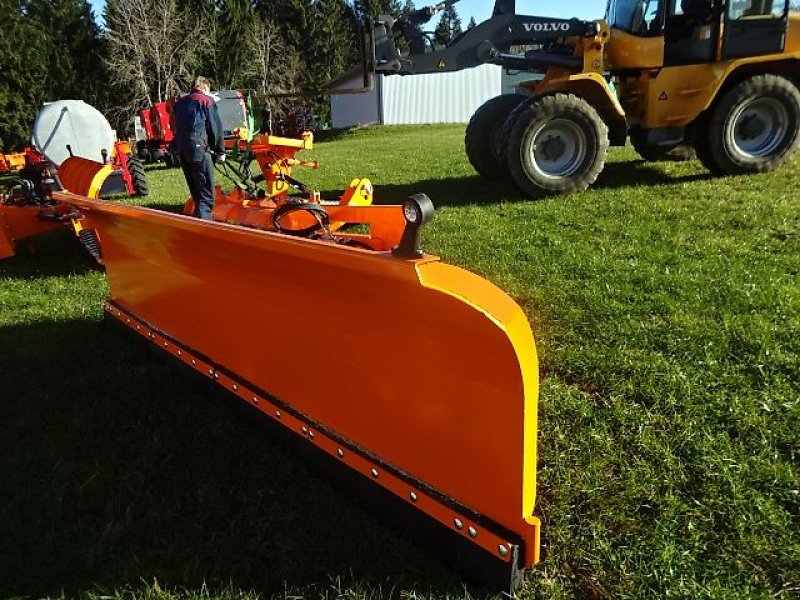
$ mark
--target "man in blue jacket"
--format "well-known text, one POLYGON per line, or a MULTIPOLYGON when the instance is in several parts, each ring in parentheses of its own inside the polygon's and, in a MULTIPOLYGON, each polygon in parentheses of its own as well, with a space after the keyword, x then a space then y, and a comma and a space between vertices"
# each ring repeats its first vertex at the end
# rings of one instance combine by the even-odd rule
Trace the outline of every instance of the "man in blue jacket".
POLYGON ((225 159, 223 129, 215 102, 210 93, 210 82, 204 77, 197 77, 191 93, 179 99, 174 106, 174 112, 176 124, 176 144, 184 174, 195 205, 194 216, 211 221, 214 204, 214 185, 213 162, 222 163, 225 159))

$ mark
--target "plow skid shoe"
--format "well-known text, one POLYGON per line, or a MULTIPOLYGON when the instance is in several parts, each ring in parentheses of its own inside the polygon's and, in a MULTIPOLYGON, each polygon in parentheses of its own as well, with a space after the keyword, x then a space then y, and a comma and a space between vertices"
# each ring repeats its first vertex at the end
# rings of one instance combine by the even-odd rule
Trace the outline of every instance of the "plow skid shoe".
POLYGON ((528 320, 518 305, 490 282, 431 256, 407 260, 379 252, 201 220, 169 213, 61 194, 57 197, 82 213, 81 227, 95 232, 111 289, 105 309, 109 316, 185 367, 221 389, 322 462, 342 482, 347 480, 400 527, 415 521, 415 530, 434 540, 440 560, 459 563, 468 579, 510 592, 518 585, 522 569, 539 561, 539 520, 535 517, 537 365, 534 343, 528 320))

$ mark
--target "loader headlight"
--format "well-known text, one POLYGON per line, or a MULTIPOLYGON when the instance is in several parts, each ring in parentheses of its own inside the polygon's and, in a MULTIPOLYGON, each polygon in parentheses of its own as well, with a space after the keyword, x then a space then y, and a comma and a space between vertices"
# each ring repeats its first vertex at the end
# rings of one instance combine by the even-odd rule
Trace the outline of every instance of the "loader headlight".
POLYGON ((424 194, 414 194, 403 203, 403 214, 406 224, 399 243, 392 251, 395 256, 406 258, 421 258, 423 254, 420 248, 420 229, 434 214, 435 210, 432 201, 424 194))

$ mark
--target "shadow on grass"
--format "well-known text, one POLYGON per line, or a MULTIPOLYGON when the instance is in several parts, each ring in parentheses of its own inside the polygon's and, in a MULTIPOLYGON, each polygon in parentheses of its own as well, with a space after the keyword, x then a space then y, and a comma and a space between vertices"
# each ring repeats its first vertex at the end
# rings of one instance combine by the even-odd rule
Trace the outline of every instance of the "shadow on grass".
MULTIPOLYGON (((387 205, 392 204, 400 204, 412 194, 424 193, 430 197, 436 207, 448 206, 453 207, 474 204, 492 204, 504 201, 523 201, 527 200, 511 183, 495 182, 490 181, 477 175, 444 179, 432 179, 422 180, 405 184, 375 184, 375 204, 387 205)), ((343 190, 327 190, 322 192, 322 198, 336 198, 342 195, 343 190)))
POLYGON ((314 141, 318 143, 323 142, 330 142, 339 140, 356 134, 360 130, 366 129, 366 127, 359 128, 342 128, 323 130, 317 130, 314 134, 314 141))
POLYGON ((323 596, 334 585, 397 595, 404 590, 458 595, 462 589, 454 574, 431 562, 418 548, 382 526, 305 469, 304 464, 224 403, 209 397, 109 322, 69 321, 0 328, 4 399, 0 404, 0 439, 5 440, 0 464, 0 596, 74 595, 147 585, 157 579, 161 586, 195 589, 231 586, 264 594, 283 594, 287 589, 301 596, 323 596))
POLYGON ((674 185, 690 182, 708 180, 714 176, 707 172, 679 176, 667 174, 652 164, 641 160, 620 162, 608 162, 592 189, 615 189, 641 186, 674 185))
POLYGON ((20 241, 16 245, 16 256, 0 260, 0 278, 27 279, 54 276, 79 275, 92 270, 101 270, 99 266, 83 247, 73 232, 65 228, 38 235, 31 240, 31 245, 20 241))
POLYGON ((145 208, 146 208, 168 212, 176 214, 183 214, 184 204, 182 203, 172 203, 150 202, 141 204, 145 208))
MULTIPOLYGON (((410 195, 421 192, 427 194, 437 207, 446 206, 454 207, 473 204, 491 204, 503 202, 518 202, 532 200, 514 186, 509 176, 503 181, 491 181, 477 175, 439 179, 430 179, 404 184, 375 184, 376 204, 400 204, 410 195)), ((706 173, 677 176, 670 175, 643 161, 609 162, 596 182, 586 193, 592 193, 592 190, 606 190, 645 186, 668 186, 709 179, 711 175, 706 173)), ((321 193, 324 198, 336 198, 342 194, 344 190, 327 190, 321 193)), ((544 196, 539 199, 546 200, 548 196, 544 196)))

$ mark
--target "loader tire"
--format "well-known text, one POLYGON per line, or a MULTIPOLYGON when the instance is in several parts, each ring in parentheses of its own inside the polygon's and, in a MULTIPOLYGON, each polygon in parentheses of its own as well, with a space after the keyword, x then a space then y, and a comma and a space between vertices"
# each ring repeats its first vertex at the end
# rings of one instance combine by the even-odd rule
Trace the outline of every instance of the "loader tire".
POLYGON ((662 146, 649 144, 647 140, 647 130, 639 129, 632 129, 629 134, 630 141, 633 147, 643 160, 651 162, 683 162, 695 159, 695 149, 690 143, 682 143, 670 146, 662 146))
POLYGON ((592 106, 582 98, 571 94, 558 93, 535 99, 524 107, 510 128, 507 151, 507 162, 510 174, 520 190, 531 197, 539 197, 546 194, 580 192, 584 190, 595 181, 604 166, 609 146, 608 127, 592 106))
POLYGON ((771 73, 751 77, 737 84, 723 95, 710 114, 698 133, 697 154, 704 166, 716 175, 732 175, 764 172, 773 170, 788 160, 797 149, 800 142, 800 92, 792 82, 783 77, 771 73))
POLYGON ((495 147, 495 151, 496 159, 501 166, 504 174, 509 175, 507 160, 507 151, 510 134, 514 124, 522 113, 525 111, 526 107, 537 100, 537 98, 527 97, 518 104, 509 114, 501 126, 498 135, 495 147))
POLYGON ((476 171, 481 175, 492 180, 501 179, 505 173, 504 161, 498 160, 498 144, 502 126, 510 113, 527 98, 516 94, 506 94, 492 98, 479 107, 470 120, 465 133, 465 148, 468 159, 476 171))
POLYGON ((135 157, 130 157, 128 160, 128 167, 131 177, 134 190, 136 196, 147 196, 149 193, 149 187, 144 168, 140 160, 135 157))

